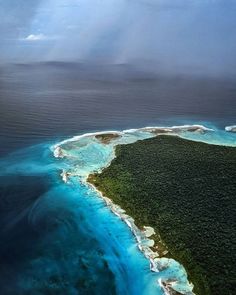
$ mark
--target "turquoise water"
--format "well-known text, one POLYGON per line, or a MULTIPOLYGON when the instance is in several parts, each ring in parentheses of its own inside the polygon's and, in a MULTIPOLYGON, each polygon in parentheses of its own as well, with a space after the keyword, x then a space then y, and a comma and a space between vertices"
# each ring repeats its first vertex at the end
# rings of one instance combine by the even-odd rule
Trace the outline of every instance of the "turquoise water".
MULTIPOLYGON (((30 183, 28 176, 47 179, 49 184, 44 193, 29 206, 21 210, 21 216, 17 216, 14 220, 6 220, 8 237, 14 232, 19 231, 18 235, 24 236, 19 220, 24 220, 24 227, 29 232, 27 245, 19 243, 19 247, 14 259, 14 265, 5 265, 8 269, 8 276, 4 282, 4 294, 53 294, 105 294, 119 294, 149 294, 155 291, 160 292, 160 288, 156 283, 156 277, 149 272, 149 263, 138 250, 132 235, 124 223, 119 221, 118 217, 111 213, 102 200, 98 198, 95 192, 82 184, 75 177, 68 185, 62 182, 59 174, 62 167, 67 165, 54 158, 50 148, 51 144, 44 144, 25 149, 11 155, 1 163, 1 177, 26 177, 28 187, 30 183), (14 280, 8 285, 6 280, 12 276, 14 280), (13 273, 16 269, 17 274, 13 273)), ((15 245, 11 245, 11 238, 5 241, 6 252, 15 245)))
MULTIPOLYGON (((14 152, 1 160, 0 183, 1 189, 4 193, 4 205, 1 212, 1 237, 0 248, 2 256, 0 268, 5 269, 4 274, 0 279, 2 294, 124 294, 134 295, 164 294, 161 284, 162 280, 177 280, 174 288, 191 295, 192 286, 188 283, 186 273, 183 267, 173 260, 159 259, 157 258, 155 262, 160 271, 154 272, 150 270, 150 262, 140 250, 145 250, 145 243, 149 243, 147 239, 138 244, 137 240, 125 222, 115 215, 96 191, 86 183, 86 178, 89 173, 99 170, 109 164, 114 156, 114 145, 128 143, 153 136, 149 131, 145 130, 131 130, 117 133, 122 137, 105 146, 95 138, 93 134, 81 136, 59 143, 47 143, 36 145, 14 152), (64 172, 71 173, 65 183, 62 178, 64 172), (58 159, 55 151, 59 146, 62 153, 58 159), (9 213, 9 207, 14 207, 14 212, 9 213), (17 191, 14 196, 13 191, 17 191)), ((236 145, 236 134, 215 129, 215 131, 198 132, 178 131, 177 133, 185 138, 229 145, 236 145)))

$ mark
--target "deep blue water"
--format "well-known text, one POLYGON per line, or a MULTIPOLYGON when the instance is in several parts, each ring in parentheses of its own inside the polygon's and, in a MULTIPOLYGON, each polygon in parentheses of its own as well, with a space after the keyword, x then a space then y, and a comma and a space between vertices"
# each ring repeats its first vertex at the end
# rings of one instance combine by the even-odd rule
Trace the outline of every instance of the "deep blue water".
POLYGON ((90 210, 88 203, 78 203, 78 194, 83 194, 74 187, 67 187, 60 181, 57 169, 50 160, 49 147, 45 145, 39 145, 9 156, 2 164, 4 170, 6 164, 9 167, 0 173, 1 199, 0 231, 1 237, 0 248, 1 258, 0 269, 1 275, 0 280, 1 294, 79 294, 95 294, 103 294, 104 288, 108 288, 105 294, 115 294, 115 287, 114 276, 107 264, 103 250, 95 235, 86 223, 86 210, 90 210))
POLYGON ((75 184, 65 187, 59 176, 61 165, 53 157, 49 146, 61 139, 90 131, 121 129, 154 125, 172 125, 192 122, 196 123, 209 122, 222 129, 227 125, 235 124, 236 112, 236 82, 227 80, 179 77, 150 77, 146 80, 141 74, 135 75, 124 69, 112 69, 112 74, 106 70, 88 70, 79 65, 72 68, 68 65, 42 65, 5 67, 0 70, 0 244, 0 294, 73 294, 150 294, 147 286, 157 279, 152 275, 147 276, 149 265, 139 254, 132 258, 132 245, 133 237, 126 229, 125 225, 112 218, 99 200, 92 195, 86 199, 82 197, 85 192, 75 184))

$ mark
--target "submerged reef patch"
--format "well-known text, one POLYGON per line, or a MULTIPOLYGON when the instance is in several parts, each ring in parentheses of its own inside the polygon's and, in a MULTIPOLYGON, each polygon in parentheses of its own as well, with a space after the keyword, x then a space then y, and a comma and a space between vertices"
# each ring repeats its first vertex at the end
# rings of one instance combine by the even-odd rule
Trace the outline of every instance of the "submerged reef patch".
POLYGON ((117 133, 105 133, 103 134, 99 134, 95 135, 96 140, 97 139, 104 144, 109 144, 112 140, 120 138, 120 135, 117 133))

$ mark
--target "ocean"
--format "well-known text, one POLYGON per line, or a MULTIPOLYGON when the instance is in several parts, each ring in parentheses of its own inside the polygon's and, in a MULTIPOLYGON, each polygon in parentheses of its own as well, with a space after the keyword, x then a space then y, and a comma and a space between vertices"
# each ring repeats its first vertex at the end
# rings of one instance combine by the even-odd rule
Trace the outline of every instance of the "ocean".
MULTIPOLYGON (((43 63, 41 64, 4 66, 0 70, 0 212, 0 294, 41 294, 138 294, 143 295, 164 294, 158 280, 164 277, 172 277, 177 274, 185 281, 185 271, 180 265, 173 263, 172 267, 160 273, 151 272, 149 262, 139 250, 135 239, 128 226, 112 213, 95 191, 74 177, 68 185, 63 182, 60 175, 63 169, 68 169, 72 162, 54 157, 52 147, 59 142, 70 137, 90 132, 110 130, 120 130, 150 126, 168 126, 188 124, 201 124, 218 131, 213 135, 209 135, 207 139, 216 143, 235 144, 236 140, 235 134, 224 132, 225 126, 234 125, 236 116, 236 84, 234 79, 188 77, 180 76, 170 77, 146 74, 124 65, 109 67, 94 67, 81 64, 59 63, 43 63)), ((86 169, 89 165, 95 169, 103 166, 111 155, 111 150, 92 146, 84 152, 80 168, 86 169)), ((198 135, 190 134, 189 138, 198 139, 198 135)))

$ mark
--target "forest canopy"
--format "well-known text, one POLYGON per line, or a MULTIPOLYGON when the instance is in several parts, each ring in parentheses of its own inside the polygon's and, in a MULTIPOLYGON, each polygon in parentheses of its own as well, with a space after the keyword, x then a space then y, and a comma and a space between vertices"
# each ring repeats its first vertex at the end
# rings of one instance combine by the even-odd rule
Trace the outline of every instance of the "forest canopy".
POLYGON ((122 207, 131 216, 135 219, 136 224, 140 227, 144 225, 152 226, 167 246, 171 256, 184 265, 187 271, 190 280, 194 285, 194 292, 199 295, 231 295, 235 293, 236 275, 235 267, 236 239, 235 227, 236 205, 236 148, 232 147, 220 146, 187 140, 174 136, 161 135, 153 138, 126 145, 120 145, 116 147, 116 157, 109 166, 99 173, 90 176, 88 180, 107 196, 122 207))

